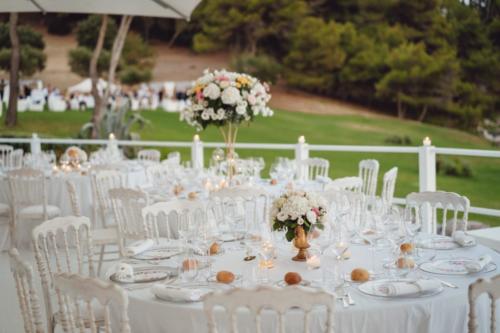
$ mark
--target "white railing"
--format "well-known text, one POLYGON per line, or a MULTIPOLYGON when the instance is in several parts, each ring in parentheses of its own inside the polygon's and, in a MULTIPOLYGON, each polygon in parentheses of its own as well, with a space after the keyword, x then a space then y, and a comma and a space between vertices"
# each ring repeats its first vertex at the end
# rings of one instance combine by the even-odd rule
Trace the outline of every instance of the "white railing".
MULTIPOLYGON (((307 175, 307 170, 304 170, 299 162, 309 157, 309 151, 350 152, 385 153, 408 154, 418 154, 419 166, 419 191, 436 191, 436 154, 477 157, 500 158, 500 150, 485 150, 450 148, 439 148, 431 145, 430 139, 425 138, 422 146, 414 147, 374 146, 346 145, 314 145, 306 143, 305 138, 301 136, 296 144, 236 143, 234 148, 241 149, 280 150, 294 150, 298 168, 298 177, 304 179, 307 175)), ((115 140, 119 146, 161 147, 178 148, 191 148, 191 166, 198 168, 203 168, 204 162, 204 148, 210 148, 225 147, 223 142, 202 142, 196 134, 192 142, 176 141, 139 141, 115 140)), ((107 145, 113 138, 109 140, 40 138, 34 133, 31 138, 0 138, 0 143, 8 144, 21 143, 30 144, 31 152, 41 152, 41 144, 84 145, 107 145)), ((470 212, 482 215, 500 217, 500 210, 480 207, 471 207, 470 212)), ((395 203, 404 203, 404 198, 395 198, 395 203)))

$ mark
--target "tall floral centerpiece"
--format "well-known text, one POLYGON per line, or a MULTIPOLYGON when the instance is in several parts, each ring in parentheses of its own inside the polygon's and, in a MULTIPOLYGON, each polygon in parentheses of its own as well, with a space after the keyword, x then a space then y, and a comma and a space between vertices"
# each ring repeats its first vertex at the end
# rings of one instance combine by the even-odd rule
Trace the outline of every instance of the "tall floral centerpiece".
POLYGON ((181 114, 181 119, 200 131, 211 125, 218 127, 223 137, 226 147, 227 173, 230 180, 234 174, 234 145, 236 141, 239 126, 243 123, 250 123, 254 117, 260 115, 265 117, 272 116, 274 112, 266 105, 271 98, 268 85, 251 76, 245 74, 220 70, 211 71, 205 70, 203 76, 196 80, 193 87, 186 93, 191 103, 181 114))
POLYGON ((305 261, 307 252, 309 246, 306 235, 314 228, 323 229, 326 212, 327 203, 322 197, 315 194, 301 191, 291 191, 282 195, 273 202, 271 213, 272 230, 286 230, 286 239, 290 241, 294 240, 294 244, 299 250, 298 254, 291 259, 297 261, 305 261))

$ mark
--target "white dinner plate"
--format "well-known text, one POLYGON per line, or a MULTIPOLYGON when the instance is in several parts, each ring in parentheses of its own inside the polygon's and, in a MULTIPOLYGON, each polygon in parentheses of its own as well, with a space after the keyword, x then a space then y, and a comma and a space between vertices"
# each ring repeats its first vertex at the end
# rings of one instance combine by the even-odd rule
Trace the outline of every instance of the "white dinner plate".
POLYGON ((396 282, 409 283, 415 282, 415 279, 379 279, 381 280, 369 281, 364 283, 358 286, 358 290, 364 294, 377 297, 388 299, 397 299, 416 298, 433 296, 442 292, 444 288, 442 285, 435 289, 426 291, 420 291, 416 293, 412 294, 400 295, 388 295, 384 293, 382 288, 381 288, 384 284, 396 282))
MULTIPOLYGON (((290 286, 284 280, 280 280, 280 281, 275 282, 275 285, 279 287, 286 287, 290 286)), ((311 286, 311 282, 307 280, 301 280, 301 282, 297 285, 304 286, 311 286)))
POLYGON ((436 274, 453 275, 465 275, 490 272, 496 270, 497 266, 493 263, 486 265, 484 269, 479 272, 475 273, 469 273, 465 267, 466 264, 475 261, 467 258, 459 258, 457 259, 450 259, 438 260, 429 262, 425 262, 420 264, 419 268, 424 271, 430 273, 436 274))
POLYGON ((150 249, 146 251, 131 257, 131 258, 139 260, 164 260, 169 259, 178 255, 182 253, 182 251, 177 247, 160 247, 156 248, 150 249))
POLYGON ((120 279, 116 272, 109 277, 111 281, 121 283, 147 283, 165 280, 168 278, 175 278, 176 274, 170 269, 151 267, 135 267, 134 270, 134 281, 124 280, 120 279))
POLYGON ((435 237, 431 237, 431 238, 420 241, 417 243, 417 247, 425 249, 440 250, 451 250, 456 249, 462 247, 454 241, 451 237, 443 236, 437 236, 435 237))

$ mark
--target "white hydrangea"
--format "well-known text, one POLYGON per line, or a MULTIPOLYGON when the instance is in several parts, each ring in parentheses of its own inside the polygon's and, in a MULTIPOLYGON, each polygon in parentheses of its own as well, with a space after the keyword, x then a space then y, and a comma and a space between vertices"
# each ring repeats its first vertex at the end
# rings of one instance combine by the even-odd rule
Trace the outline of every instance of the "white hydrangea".
POLYGON ((240 92, 237 88, 233 87, 229 87, 225 89, 224 89, 221 95, 221 99, 224 104, 230 105, 234 105, 238 103, 241 99, 241 96, 240 92))
POLYGON ((219 98, 220 96, 221 91, 218 85, 217 85, 213 83, 209 83, 204 89, 203 91, 203 95, 211 99, 211 100, 215 100, 219 98))

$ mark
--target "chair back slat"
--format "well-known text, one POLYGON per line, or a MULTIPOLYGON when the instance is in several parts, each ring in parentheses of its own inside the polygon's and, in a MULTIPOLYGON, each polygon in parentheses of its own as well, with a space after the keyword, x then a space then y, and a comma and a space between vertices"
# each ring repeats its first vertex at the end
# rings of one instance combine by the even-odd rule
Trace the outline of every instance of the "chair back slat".
POLYGON ((324 177, 328 177, 330 165, 329 161, 327 159, 319 158, 307 158, 300 162, 303 168, 306 168, 307 180, 315 180, 319 176, 324 177))
POLYGON ((128 297, 124 290, 115 284, 94 278, 82 276, 78 274, 58 273, 54 277, 55 290, 62 302, 60 307, 62 320, 65 328, 65 332, 75 332, 79 330, 83 332, 82 328, 85 328, 85 319, 88 320, 90 331, 93 333, 98 333, 98 328, 96 324, 96 318, 95 309, 91 302, 97 301, 103 307, 104 313, 103 328, 104 332, 111 333, 110 305, 116 307, 120 316, 119 333, 130 333, 130 328, 128 314, 128 297), (79 310, 81 304, 85 304, 87 317, 83 319, 83 311, 79 310), (72 310, 77 308, 77 312, 72 310))
POLYGON ((160 162, 160 160, 161 154, 159 150, 155 149, 143 149, 138 152, 137 158, 139 161, 143 161, 160 162))
POLYGON ((363 160, 359 162, 359 177, 362 178, 363 182, 362 192, 369 197, 374 197, 376 194, 377 184, 379 169, 379 161, 372 159, 366 159, 368 160, 363 160))
POLYGON ((478 325, 475 311, 477 298, 483 294, 487 294, 491 304, 490 307, 490 315, 489 313, 490 320, 489 324, 490 332, 497 332, 496 317, 496 302, 500 297, 500 275, 497 275, 488 280, 480 278, 469 286, 468 293, 469 302, 468 327, 468 333, 474 333, 478 332, 478 325))
POLYGON ((383 186, 381 194, 381 197, 385 207, 389 207, 392 205, 394 196, 397 177, 398 173, 398 169, 397 167, 393 167, 383 175, 383 186))
POLYGON ((31 266, 22 259, 17 249, 13 248, 9 250, 10 265, 16 287, 17 295, 25 330, 26 333, 43 333, 45 330, 43 325, 40 301, 33 283, 33 274, 31 266))

